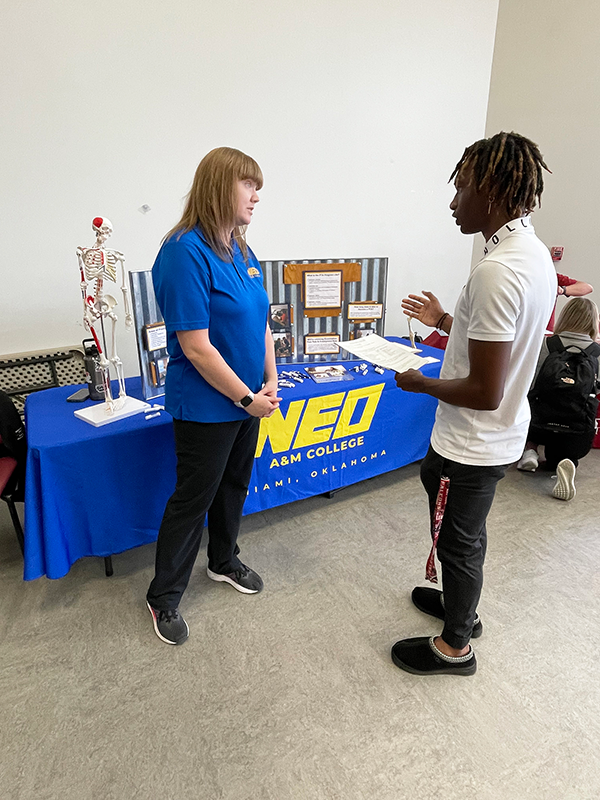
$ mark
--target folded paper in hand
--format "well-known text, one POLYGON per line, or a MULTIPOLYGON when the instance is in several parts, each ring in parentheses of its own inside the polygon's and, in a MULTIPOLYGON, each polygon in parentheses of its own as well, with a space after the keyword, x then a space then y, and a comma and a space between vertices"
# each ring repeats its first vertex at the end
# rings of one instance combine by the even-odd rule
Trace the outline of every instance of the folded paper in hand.
POLYGON ((403 372, 409 369, 419 369, 427 364, 439 361, 440 360, 432 357, 422 357, 417 355, 420 350, 414 350, 409 346, 391 342, 375 333, 365 337, 354 340, 338 343, 339 347, 356 356, 360 359, 365 360, 396 372, 403 372))

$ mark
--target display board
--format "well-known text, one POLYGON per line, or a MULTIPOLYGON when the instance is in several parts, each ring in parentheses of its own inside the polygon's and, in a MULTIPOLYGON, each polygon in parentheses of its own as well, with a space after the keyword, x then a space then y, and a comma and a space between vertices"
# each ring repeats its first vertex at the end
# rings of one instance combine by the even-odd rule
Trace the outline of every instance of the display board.
MULTIPOLYGON (((263 279, 270 303, 269 318, 274 340, 277 363, 284 364, 343 361, 349 358, 349 354, 339 350, 336 343, 374 333, 384 336, 388 258, 383 258, 261 261, 263 279)), ((146 400, 164 395, 164 386, 168 357, 164 322, 154 294, 151 270, 129 272, 134 318, 143 394, 146 400)))
POLYGON ((165 395, 165 384, 166 370, 168 361, 166 328, 154 293, 151 270, 129 272, 132 303, 143 395, 145 400, 156 398, 165 395))
POLYGON ((350 356, 337 348, 337 342, 359 337, 372 332, 384 336, 388 258, 361 258, 261 261, 265 287, 271 302, 270 318, 278 364, 339 361, 347 360, 350 356))

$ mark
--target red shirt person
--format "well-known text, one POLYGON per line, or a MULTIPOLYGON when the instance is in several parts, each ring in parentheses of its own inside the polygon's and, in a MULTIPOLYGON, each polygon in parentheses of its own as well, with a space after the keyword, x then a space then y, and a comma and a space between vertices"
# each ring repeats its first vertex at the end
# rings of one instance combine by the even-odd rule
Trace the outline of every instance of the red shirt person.
MULTIPOLYGON (((593 288, 590 284, 576 280, 564 275, 557 274, 558 284, 557 296, 563 295, 567 297, 584 296, 592 292, 593 288)), ((547 331, 554 332, 556 304, 547 326, 547 331)))

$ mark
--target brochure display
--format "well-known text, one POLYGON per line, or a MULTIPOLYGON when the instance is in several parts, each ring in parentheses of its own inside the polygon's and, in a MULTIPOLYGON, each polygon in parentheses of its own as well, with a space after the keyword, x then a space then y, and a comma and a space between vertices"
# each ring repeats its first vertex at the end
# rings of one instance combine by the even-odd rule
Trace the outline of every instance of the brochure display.
POLYGON ((305 368, 305 372, 310 376, 315 383, 328 383, 354 380, 354 375, 348 372, 344 366, 337 364, 332 365, 316 366, 309 366, 305 368))
POLYGON ((148 400, 163 396, 165 392, 165 384, 166 372, 169 356, 166 348, 167 342, 167 334, 165 325, 154 294, 151 271, 129 272, 134 323, 142 383, 142 390, 144 398, 148 400))

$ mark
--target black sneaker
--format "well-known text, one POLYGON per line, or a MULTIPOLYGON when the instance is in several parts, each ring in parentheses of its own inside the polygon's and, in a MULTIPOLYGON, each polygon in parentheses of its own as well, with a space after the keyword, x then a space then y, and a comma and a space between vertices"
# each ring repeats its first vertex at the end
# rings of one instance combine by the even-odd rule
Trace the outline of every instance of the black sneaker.
POLYGON ((211 569, 207 567, 207 574, 210 579, 219 582, 227 582, 240 592, 250 594, 260 592, 263 588, 263 581, 257 573, 248 567, 242 564, 240 569, 227 574, 214 573, 211 569))
MULTIPOLYGON (((443 593, 439 590, 428 587, 416 587, 413 591, 411 597, 413 604, 420 610, 425 613, 445 621, 445 613, 443 597, 443 593)), ((483 629, 482 623, 478 614, 476 614, 471 637, 478 638, 482 635, 483 629)))
POLYGON ((399 641, 393 646, 391 655, 395 665, 408 672, 418 675, 434 675, 441 674, 448 675, 469 676, 475 674, 477 667, 475 655, 471 647, 466 655, 459 657, 450 657, 441 652, 434 643, 435 636, 430 637, 418 637, 399 641))
POLYGON ((173 645, 181 645, 186 641, 189 635, 189 629, 187 624, 183 617, 179 614, 178 609, 164 610, 154 609, 147 601, 147 606, 152 616, 154 628, 157 636, 164 642, 173 645))

